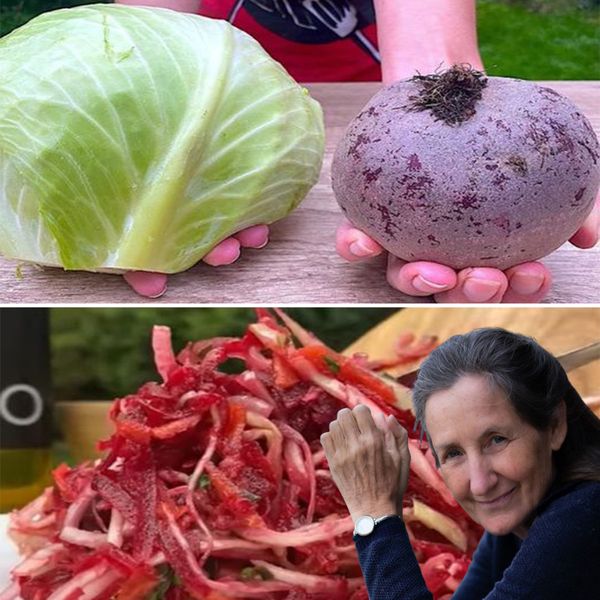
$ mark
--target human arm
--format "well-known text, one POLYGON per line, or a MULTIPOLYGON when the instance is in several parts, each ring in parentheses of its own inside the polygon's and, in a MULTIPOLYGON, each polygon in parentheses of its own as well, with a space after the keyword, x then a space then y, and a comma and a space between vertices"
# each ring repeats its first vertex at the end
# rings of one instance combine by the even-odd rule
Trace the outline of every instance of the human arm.
MULTIPOLYGON (((478 597, 487 600, 525 600, 531 598, 558 600, 566 598, 593 598, 600 587, 600 574, 596 566, 600 558, 600 482, 587 482, 562 492, 562 496, 546 501, 521 545, 514 535, 496 536, 484 534, 465 578, 453 596, 453 600, 471 600, 478 597)), ((400 506, 405 487, 400 464, 408 464, 402 457, 402 434, 394 435, 396 442, 384 441, 395 421, 388 418, 385 434, 380 426, 378 431, 365 406, 341 411, 328 432, 321 438, 333 478, 346 502, 354 520, 361 515, 381 516, 394 512, 400 506), (391 457, 387 457, 384 448, 389 448, 391 457)), ((389 518, 378 524, 371 535, 354 537, 369 596, 378 600, 430 600, 432 596, 426 586, 401 518, 389 518)))
POLYGON ((475 553, 467 573, 451 600, 470 600, 477 597, 486 600, 526 600, 530 598, 541 598, 545 600, 584 599, 595 597, 600 586, 600 574, 596 566, 600 560, 600 482, 584 482, 567 486, 553 498, 545 501, 545 505, 533 522, 525 538, 521 543, 515 535, 495 536, 485 533, 475 553))
MULTIPOLYGON (((410 540, 403 522, 399 519, 391 519, 382 522, 370 536, 364 537, 355 536, 355 542, 361 567, 370 597, 385 600, 431 600, 432 595, 426 586, 421 570, 411 547, 410 540)), ((452 600, 471 600, 485 597, 493 587, 495 582, 492 576, 494 559, 494 542, 499 539, 485 533, 474 555, 466 575, 456 592, 452 595, 452 600)))
POLYGON ((166 8, 182 12, 186 12, 194 14, 197 14, 200 8, 201 0, 115 0, 115 4, 119 4, 135 6, 144 6, 151 7, 166 8))
POLYGON ((411 77, 419 72, 425 74, 448 68, 455 64, 467 63, 478 69, 483 69, 477 43, 475 0, 455 0, 451 2, 439 2, 439 0, 404 0, 400 3, 395 0, 374 0, 378 32, 378 43, 381 56, 383 83, 387 85, 401 79, 411 77))
POLYGON ((529 598, 541 598, 545 600, 584 599, 596 597, 600 584, 600 573, 598 569, 600 558, 600 482, 586 482, 576 486, 551 503, 534 521, 524 541, 511 563, 485 600, 525 600, 529 598))
MULTIPOLYGON (((410 462, 406 432, 393 417, 379 418, 376 423, 367 407, 359 405, 352 410, 343 409, 321 439, 332 477, 340 492, 355 523, 361 515, 376 517, 395 515, 378 523, 372 533, 365 536, 355 535, 354 539, 361 567, 370 597, 379 600, 431 600, 432 594, 427 588, 426 580, 435 592, 446 585, 445 578, 452 579, 455 566, 448 564, 448 553, 424 562, 423 573, 412 548, 402 515, 403 498, 407 487, 410 462)), ((494 584, 488 580, 474 581, 468 590, 485 590, 480 596, 464 594, 463 599, 482 597, 494 584)), ((485 552, 481 551, 483 564, 485 552)))
MULTIPOLYGON (((477 68, 483 69, 477 45, 475 10, 475 0, 462 0, 450 3, 438 2, 434 0, 409 0, 400 4, 390 0, 375 0, 384 84, 388 84, 398 79, 407 78, 419 72, 428 73, 455 63, 467 63, 477 68)), ((469 268, 458 271, 444 265, 423 261, 409 263, 391 255, 388 257, 387 278, 391 286, 410 296, 433 296, 439 302, 538 302, 546 296, 551 284, 551 276, 546 267, 537 261, 515 266, 504 272, 490 268, 469 268)), ((338 229, 336 243, 338 253, 347 260, 354 261, 368 259, 384 251, 379 244, 345 220, 338 229)), ((593 211, 579 231, 570 240, 577 247, 588 248, 594 246, 598 239, 598 223, 600 219, 600 197, 593 211)))
POLYGON ((407 433, 392 416, 377 425, 367 407, 360 405, 351 410, 344 409, 338 413, 337 419, 330 424, 329 431, 321 436, 321 442, 325 452, 332 477, 342 496, 354 522, 361 516, 381 517, 387 515, 398 515, 378 523, 372 534, 366 537, 354 536, 362 570, 370 597, 380 599, 431 600, 432 596, 427 589, 409 541, 407 532, 402 519, 402 498, 407 487, 410 462, 407 433))
POLYGON ((355 542, 361 568, 370 598, 381 600, 432 600, 433 596, 427 588, 415 556, 412 550, 406 529, 401 519, 388 519, 378 524, 372 535, 362 538, 355 535, 355 542))
MULTIPOLYGON (((467 573, 451 600, 471 600, 478 597, 487 600, 526 600, 530 598, 543 598, 549 600, 593 598, 600 587, 600 576, 596 565, 600 557, 600 521, 598 513, 600 502, 600 484, 592 483, 559 501, 535 521, 519 550, 512 536, 495 537, 485 533, 475 553, 467 573)), ((355 539, 358 554, 370 597, 379 600, 427 600, 431 598, 423 580, 402 521, 398 519, 389 519, 379 524, 371 536, 355 539)))

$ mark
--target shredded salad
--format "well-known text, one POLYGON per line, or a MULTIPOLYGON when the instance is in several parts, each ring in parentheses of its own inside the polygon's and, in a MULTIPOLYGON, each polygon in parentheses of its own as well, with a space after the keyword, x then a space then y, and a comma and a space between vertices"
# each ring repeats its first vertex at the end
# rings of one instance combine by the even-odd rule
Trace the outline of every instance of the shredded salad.
MULTIPOLYGON (((188 344, 177 356, 172 350, 170 329, 156 325, 152 340, 156 368, 163 381, 146 383, 135 393, 115 400, 110 414, 115 430, 110 439, 98 443, 104 458, 71 468, 63 464, 53 471, 54 485, 25 507, 12 513, 8 530, 24 558, 11 572, 11 584, 0 593, 0 600, 223 600, 232 598, 274 600, 368 600, 352 538, 353 524, 331 476, 319 439, 341 408, 367 404, 373 413, 393 414, 410 433, 411 473, 403 507, 403 517, 425 580, 435 599, 449 597, 463 578, 482 530, 459 507, 442 482, 426 443, 419 440, 410 406, 410 390, 377 370, 392 364, 369 362, 365 355, 347 357, 333 351, 281 311, 257 310, 257 319, 241 338, 217 338, 188 344)), ((396 363, 415 361, 430 352, 437 341, 405 335, 400 341, 396 363)))

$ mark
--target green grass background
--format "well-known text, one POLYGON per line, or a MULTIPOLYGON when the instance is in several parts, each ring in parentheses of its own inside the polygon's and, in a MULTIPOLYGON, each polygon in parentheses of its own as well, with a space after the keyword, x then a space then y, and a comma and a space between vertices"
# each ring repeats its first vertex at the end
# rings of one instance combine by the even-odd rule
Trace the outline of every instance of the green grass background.
MULTIPOLYGON (((583 80, 600 79, 600 0, 478 0, 478 28, 481 51, 488 74, 539 80, 583 80)), ((58 8, 88 3, 75 0, 3 0, 0 4, 0 35, 4 35, 39 13, 58 8)))
POLYGON ((538 80, 587 80, 600 79, 600 13, 597 2, 586 4, 589 8, 567 8, 578 3, 574 0, 567 2, 552 1, 527 3, 509 3, 490 0, 479 0, 478 5, 478 31, 480 50, 488 73, 492 75, 507 76, 538 80))

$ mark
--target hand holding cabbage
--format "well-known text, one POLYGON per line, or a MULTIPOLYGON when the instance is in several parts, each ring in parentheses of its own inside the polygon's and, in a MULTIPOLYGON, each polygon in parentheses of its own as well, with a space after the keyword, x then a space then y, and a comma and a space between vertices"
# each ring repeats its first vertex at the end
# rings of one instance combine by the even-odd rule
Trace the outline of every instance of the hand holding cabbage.
POLYGON ((113 272, 140 271, 175 273, 193 266, 224 239, 251 226, 276 222, 296 207, 319 177, 324 137, 321 109, 253 39, 224 22, 158 9, 98 5, 44 14, 0 40, 0 252, 7 257, 70 269, 113 272))

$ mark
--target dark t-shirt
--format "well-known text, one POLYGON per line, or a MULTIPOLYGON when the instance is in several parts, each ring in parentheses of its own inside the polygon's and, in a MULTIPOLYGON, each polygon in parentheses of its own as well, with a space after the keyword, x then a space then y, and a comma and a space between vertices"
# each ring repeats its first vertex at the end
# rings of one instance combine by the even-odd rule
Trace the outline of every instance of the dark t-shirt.
POLYGON ((283 65, 296 80, 302 82, 347 81, 381 81, 381 73, 373 6, 370 0, 341 1, 331 0, 202 0, 200 14, 211 17, 226 19, 255 38, 272 57, 283 65))
MULTIPOLYGON (((466 576, 452 598, 458 600, 588 600, 600 597, 600 482, 579 482, 552 491, 540 505, 526 538, 522 541, 514 535, 496 536, 485 533, 476 551, 466 576)), ((403 522, 399 519, 388 519, 377 526, 372 535, 363 538, 354 536, 370 600, 431 600, 432 596, 426 587, 407 535, 403 522)))

